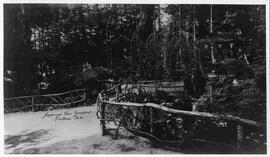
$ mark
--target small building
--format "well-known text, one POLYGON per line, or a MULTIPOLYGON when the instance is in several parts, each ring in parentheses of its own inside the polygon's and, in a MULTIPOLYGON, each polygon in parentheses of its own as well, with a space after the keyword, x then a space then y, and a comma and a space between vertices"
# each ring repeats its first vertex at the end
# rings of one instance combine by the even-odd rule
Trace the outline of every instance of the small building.
POLYGON ((198 40, 197 43, 202 47, 201 50, 201 56, 204 61, 202 62, 205 69, 209 72, 215 71, 216 69, 222 65, 226 65, 239 59, 243 59, 246 63, 246 64, 250 64, 249 57, 249 53, 247 49, 248 45, 250 45, 250 44, 252 40, 248 40, 241 37, 228 37, 220 36, 216 35, 216 36, 198 40))

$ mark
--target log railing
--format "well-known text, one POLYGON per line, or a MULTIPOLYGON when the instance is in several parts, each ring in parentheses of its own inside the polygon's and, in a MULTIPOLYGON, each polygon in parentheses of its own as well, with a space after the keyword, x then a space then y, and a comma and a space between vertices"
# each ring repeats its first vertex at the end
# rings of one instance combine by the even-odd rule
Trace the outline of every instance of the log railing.
POLYGON ((61 93, 54 94, 38 95, 27 96, 8 98, 4 99, 4 113, 18 112, 37 111, 44 110, 53 109, 61 107, 66 107, 81 103, 84 103, 86 99, 85 89, 76 89, 78 90, 74 90, 61 93))
POLYGON ((164 91, 169 92, 174 94, 178 92, 183 92, 184 90, 184 84, 181 80, 181 82, 177 81, 172 82, 166 81, 139 81, 135 83, 136 82, 122 82, 124 83, 118 82, 114 82, 108 81, 110 82, 105 82, 106 85, 108 83, 109 85, 105 86, 109 88, 107 88, 100 93, 105 93, 111 97, 114 95, 115 98, 119 98, 117 97, 120 96, 119 92, 122 92, 122 96, 123 94, 132 93, 137 93, 142 92, 145 94, 153 93, 157 91, 164 91))
MULTIPOLYGON (((162 85, 166 84, 168 86, 162 90, 165 90, 169 88, 182 91, 183 86, 180 82, 172 84, 158 82, 139 82, 135 83, 125 83, 119 84, 107 90, 104 90, 98 94, 97 101, 98 110, 97 115, 100 120, 102 132, 104 136, 112 127, 111 123, 114 123, 116 132, 115 137, 117 137, 117 134, 120 127, 123 127, 135 134, 144 136, 156 142, 165 143, 168 145, 180 146, 183 142, 187 140, 208 142, 209 143, 218 143, 222 145, 231 146, 232 149, 240 148, 242 142, 244 137, 245 129, 248 128, 256 131, 265 129, 265 125, 252 120, 246 119, 231 115, 214 114, 205 112, 199 112, 182 110, 170 108, 162 105, 148 102, 139 103, 131 102, 127 97, 132 94, 137 95, 142 94, 139 92, 152 91, 148 88, 162 89, 162 85), (225 133, 230 133, 230 137, 228 140, 218 141, 201 138, 200 134, 205 134, 200 132, 206 124, 210 124, 215 129, 220 131, 224 130, 225 133), (162 127, 167 129, 157 132, 162 127), (168 134, 168 137, 163 136, 163 134, 168 134), (174 139, 167 139, 171 136, 174 139), (173 127, 177 126, 177 128, 173 127)), ((210 126, 207 130, 211 130, 210 126)))
POLYGON ((105 89, 109 89, 119 84, 120 83, 122 82, 120 81, 106 80, 99 80, 97 81, 104 85, 105 89))

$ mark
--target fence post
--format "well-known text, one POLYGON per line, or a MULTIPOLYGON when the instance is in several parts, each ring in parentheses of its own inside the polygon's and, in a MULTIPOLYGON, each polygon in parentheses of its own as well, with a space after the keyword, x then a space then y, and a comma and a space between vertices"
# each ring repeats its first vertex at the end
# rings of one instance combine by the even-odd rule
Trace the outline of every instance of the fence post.
MULTIPOLYGON (((102 135, 103 137, 106 133, 106 129, 105 126, 106 128, 105 123, 105 103, 104 102, 100 102, 101 108, 101 118, 100 122, 101 122, 102 135)), ((104 100, 103 97, 100 99, 104 100)))
POLYGON ((115 100, 117 101, 119 93, 118 87, 114 90, 116 91, 116 95, 115 100))
POLYGON ((83 91, 85 92, 83 93, 84 99, 84 106, 88 105, 87 104, 86 92, 85 88, 83 91))
POLYGON ((153 131, 153 110, 150 106, 149 110, 150 112, 150 133, 154 132, 153 131))
POLYGON ((35 112, 35 107, 34 100, 34 96, 32 96, 32 102, 31 100, 32 108, 32 112, 35 112))
POLYGON ((210 101, 212 104, 213 100, 213 94, 212 83, 210 83, 210 101))
POLYGON ((236 129, 237 135, 236 140, 237 138, 237 143, 236 144, 237 148, 240 148, 244 137, 244 133, 242 132, 244 132, 243 127, 239 124, 237 124, 236 129))

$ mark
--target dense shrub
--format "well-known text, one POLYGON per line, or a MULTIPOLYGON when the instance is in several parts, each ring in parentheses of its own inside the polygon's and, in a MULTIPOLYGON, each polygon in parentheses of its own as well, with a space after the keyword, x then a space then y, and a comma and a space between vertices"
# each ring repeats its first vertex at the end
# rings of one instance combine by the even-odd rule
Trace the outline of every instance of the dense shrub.
POLYGON ((234 76, 238 79, 249 79, 254 77, 254 73, 250 66, 248 65, 247 64, 245 61, 241 60, 235 60, 237 61, 230 62, 220 67, 219 71, 226 71, 230 74, 236 75, 234 76))
POLYGON ((210 102, 210 93, 207 93, 201 97, 199 101, 198 100, 199 111, 204 111, 213 113, 228 114, 234 115, 253 120, 263 122, 265 122, 266 110, 266 95, 258 89, 255 82, 253 79, 243 80, 245 81, 238 80, 238 85, 233 84, 231 79, 225 79, 227 80, 217 81, 213 87, 213 103, 210 102))

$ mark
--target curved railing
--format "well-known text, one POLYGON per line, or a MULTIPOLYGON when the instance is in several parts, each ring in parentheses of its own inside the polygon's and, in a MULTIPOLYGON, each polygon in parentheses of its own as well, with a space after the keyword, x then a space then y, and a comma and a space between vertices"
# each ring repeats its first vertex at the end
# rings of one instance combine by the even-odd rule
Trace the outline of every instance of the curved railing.
POLYGON ((75 104, 82 103, 84 103, 86 99, 85 89, 76 89, 78 90, 74 90, 61 93, 54 94, 38 95, 27 96, 17 97, 8 98, 4 99, 4 113, 18 112, 22 112, 33 111, 31 112, 43 110, 54 109, 60 107, 66 107, 71 106, 75 104))
POLYGON ((246 133, 261 131, 265 129, 265 125, 254 121, 231 115, 223 115, 204 112, 189 111, 167 107, 163 104, 158 104, 147 102, 147 99, 134 101, 133 97, 146 96, 157 91, 166 91, 170 93, 184 92, 184 84, 180 82, 145 81, 141 81, 136 83, 132 82, 118 84, 110 89, 104 90, 98 94, 97 101, 97 108, 98 106, 97 116, 100 121, 103 136, 112 130, 115 130, 115 139, 121 126, 135 134, 146 137, 155 142, 162 143, 168 146, 169 145, 179 147, 187 141, 197 141, 227 146, 233 149, 240 148, 246 133), (209 135, 210 139, 206 136, 209 130, 213 129, 217 132, 224 133, 227 139, 223 139, 220 141, 210 137, 215 135, 209 135))

